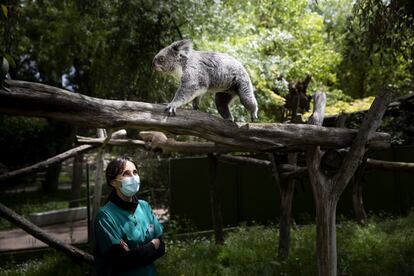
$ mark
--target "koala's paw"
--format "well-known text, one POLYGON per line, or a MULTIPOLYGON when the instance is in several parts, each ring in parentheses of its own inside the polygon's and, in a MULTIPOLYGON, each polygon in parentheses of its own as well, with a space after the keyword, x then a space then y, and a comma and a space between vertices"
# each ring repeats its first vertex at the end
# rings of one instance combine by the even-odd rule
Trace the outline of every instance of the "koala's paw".
POLYGON ((169 104, 164 111, 164 113, 165 113, 169 116, 175 116, 176 114, 176 106, 175 106, 171 104, 169 104))

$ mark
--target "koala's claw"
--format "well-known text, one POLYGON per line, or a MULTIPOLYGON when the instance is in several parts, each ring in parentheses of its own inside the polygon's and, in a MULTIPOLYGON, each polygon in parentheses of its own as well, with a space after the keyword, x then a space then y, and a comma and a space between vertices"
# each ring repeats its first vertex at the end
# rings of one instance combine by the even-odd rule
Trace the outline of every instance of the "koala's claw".
POLYGON ((164 113, 165 113, 169 116, 175 116, 176 114, 176 107, 168 106, 167 107, 164 111, 164 113))

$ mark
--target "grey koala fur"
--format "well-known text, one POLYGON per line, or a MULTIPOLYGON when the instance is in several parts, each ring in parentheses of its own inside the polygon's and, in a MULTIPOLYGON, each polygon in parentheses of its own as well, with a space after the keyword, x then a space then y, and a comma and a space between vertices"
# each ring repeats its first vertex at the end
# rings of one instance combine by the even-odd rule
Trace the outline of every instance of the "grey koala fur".
POLYGON ((176 77, 180 82, 180 86, 176 92, 174 97, 165 110, 168 115, 175 115, 176 108, 191 101, 194 109, 198 109, 201 96, 207 92, 215 93, 215 102, 218 112, 224 119, 233 120, 233 117, 229 109, 229 105, 237 94, 242 104, 250 113, 252 122, 256 120, 258 108, 251 81, 247 72, 241 63, 232 57, 226 54, 220 53, 199 51, 193 50, 191 41, 187 40, 183 40, 175 42, 161 50, 154 58, 153 63, 155 70, 167 73, 176 77))

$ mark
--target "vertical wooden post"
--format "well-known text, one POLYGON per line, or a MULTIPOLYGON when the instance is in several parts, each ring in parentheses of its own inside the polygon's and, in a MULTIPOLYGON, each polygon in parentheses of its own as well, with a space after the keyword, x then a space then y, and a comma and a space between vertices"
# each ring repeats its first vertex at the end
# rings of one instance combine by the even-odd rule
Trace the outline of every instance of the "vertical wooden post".
POLYGON ((211 178, 209 182, 210 194, 210 198, 211 212, 214 230, 215 236, 215 240, 216 244, 224 244, 223 230, 223 226, 221 208, 220 194, 219 190, 219 186, 217 182, 217 158, 213 154, 209 154, 208 156, 210 171, 211 178))
POLYGON ((71 189, 71 200, 69 206, 70 207, 78 207, 79 205, 80 193, 82 181, 83 171, 83 160, 84 156, 82 153, 75 155, 72 168, 73 168, 72 178, 71 189))
POLYGON ((357 223, 361 225, 365 224, 367 217, 364 207, 362 194, 363 186, 362 179, 365 171, 366 163, 366 157, 364 157, 362 163, 358 168, 352 180, 352 201, 357 223))
MULTIPOLYGON (((290 237, 292 210, 292 203, 295 184, 294 178, 290 178, 286 179, 280 176, 279 172, 278 172, 276 159, 274 154, 270 152, 269 156, 272 164, 272 173, 274 178, 279 185, 280 189, 280 212, 279 233, 278 256, 283 259, 285 259, 289 256, 290 244, 290 237)), ((300 103, 300 97, 299 92, 296 88, 290 87, 290 93, 292 102, 291 109, 291 123, 302 123, 301 115, 297 115, 300 103)), ((295 165, 297 164, 297 153, 288 153, 288 164, 295 165)), ((305 94, 306 90, 302 92, 305 94)))
MULTIPOLYGON (((355 173, 365 153, 365 145, 372 134, 378 127, 387 106, 390 103, 392 94, 387 91, 383 90, 378 95, 371 106, 349 151, 346 155, 338 171, 332 176, 325 175, 320 168, 321 162, 321 154, 319 146, 312 146, 306 153, 306 158, 310 181, 312 185, 316 208, 316 224, 317 238, 316 242, 318 275, 323 276, 334 276, 338 275, 337 266, 336 227, 336 209, 340 196, 355 173)), ((320 126, 323 122, 326 97, 324 93, 315 93, 314 111, 308 123, 320 126)))
MULTIPOLYGON (((279 237, 279 248, 278 252, 279 256, 284 259, 288 257, 290 248, 290 236, 292 212, 292 205, 295 183, 295 178, 289 178, 287 179, 281 178, 280 186, 281 198, 280 208, 281 212, 280 220, 279 237)), ((297 164, 297 153, 289 153, 288 156, 288 164, 295 165, 297 164)))
POLYGON ((91 221, 90 202, 90 190, 89 167, 89 163, 86 163, 86 197, 87 215, 87 240, 91 249, 93 249, 93 245, 90 243, 91 239, 92 230, 91 225, 91 221))
MULTIPOLYGON (((279 233, 278 256, 283 259, 285 259, 288 257, 290 248, 290 232, 291 222, 292 204, 294 189, 295 181, 293 178, 285 179, 282 176, 281 178, 277 168, 277 161, 274 153, 270 153, 269 155, 272 165, 272 174, 275 180, 279 184, 280 190, 280 212, 279 233)), ((296 166, 297 160, 297 153, 288 154, 288 163, 296 166)))
MULTIPOLYGON (((102 146, 98 151, 98 153, 96 159, 96 167, 94 187, 93 198, 92 208, 91 229, 91 233, 93 233, 93 227, 96 216, 101 204, 102 190, 102 188, 104 180, 104 173, 103 169, 104 163, 104 146, 102 146)), ((106 131, 103 129, 99 129, 98 128, 97 133, 98 138, 102 138, 106 137, 106 131)), ((94 238, 93 240, 94 235, 91 235, 90 244, 91 245, 95 244, 94 243, 94 238)))

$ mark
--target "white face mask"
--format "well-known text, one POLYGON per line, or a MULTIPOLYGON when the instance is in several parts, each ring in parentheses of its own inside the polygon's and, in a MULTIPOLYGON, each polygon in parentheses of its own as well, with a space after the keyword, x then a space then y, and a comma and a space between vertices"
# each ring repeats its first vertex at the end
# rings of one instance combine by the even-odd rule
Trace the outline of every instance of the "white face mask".
POLYGON ((120 190, 124 196, 130 197, 134 195, 139 191, 140 185, 140 177, 137 175, 133 175, 135 176, 127 177, 123 178, 121 182, 122 184, 120 190))

